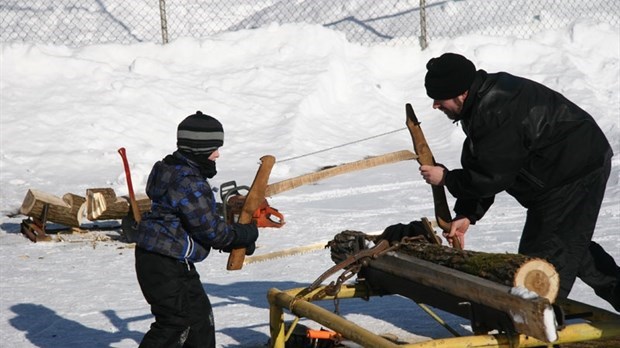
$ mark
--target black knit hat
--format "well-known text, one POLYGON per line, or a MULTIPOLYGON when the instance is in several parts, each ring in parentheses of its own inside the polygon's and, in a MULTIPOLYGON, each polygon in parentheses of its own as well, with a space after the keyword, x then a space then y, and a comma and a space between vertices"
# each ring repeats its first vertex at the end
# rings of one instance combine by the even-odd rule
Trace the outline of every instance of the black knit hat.
POLYGON ((435 100, 444 100, 454 98, 460 95, 469 89, 473 82, 476 71, 475 65, 469 60, 461 55, 453 53, 445 53, 439 57, 430 59, 426 65, 427 71, 425 78, 425 85, 428 96, 435 100))
POLYGON ((209 155, 223 145, 224 139, 224 133, 222 125, 218 120, 211 116, 203 114, 201 111, 197 111, 196 113, 187 117, 178 125, 177 134, 177 148, 181 151, 196 156, 209 155))

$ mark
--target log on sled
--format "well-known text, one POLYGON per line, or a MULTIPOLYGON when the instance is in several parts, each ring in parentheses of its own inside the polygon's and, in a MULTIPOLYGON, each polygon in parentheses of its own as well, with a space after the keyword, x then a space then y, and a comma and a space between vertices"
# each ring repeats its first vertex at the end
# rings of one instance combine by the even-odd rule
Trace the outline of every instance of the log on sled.
POLYGON ((455 249, 435 244, 422 236, 406 237, 386 250, 377 239, 375 247, 368 249, 363 240, 374 240, 360 231, 342 231, 330 244, 332 259, 339 265, 345 265, 347 260, 356 259, 375 249, 377 253, 363 262, 359 275, 373 292, 380 294, 398 294, 412 299, 418 303, 423 303, 472 320, 472 327, 475 332, 488 332, 494 330, 512 333, 522 333, 547 342, 553 342, 557 336, 553 306, 559 287, 559 277, 553 266, 544 260, 517 254, 497 254, 455 249))
POLYGON ((520 287, 534 292, 539 296, 545 298, 551 303, 555 302, 559 289, 559 276, 553 265, 543 259, 525 256, 520 254, 500 253, 489 253, 467 250, 459 250, 446 246, 417 243, 402 244, 399 251, 405 254, 478 277, 511 287, 520 287))
POLYGON ((516 288, 507 286, 411 256, 406 253, 397 251, 389 253, 378 259, 369 261, 360 273, 366 283, 377 294, 398 294, 409 298, 418 303, 422 303, 471 320, 472 330, 476 333, 485 333, 495 330, 510 334, 521 333, 546 342, 554 342, 557 338, 557 330, 555 312, 550 302, 545 298, 525 292, 526 296, 514 291, 516 288))
MULTIPOLYGON (((533 292, 546 299, 553 304, 559 291, 559 277, 553 265, 542 259, 519 254, 501 253, 490 253, 458 249, 440 245, 441 240, 437 240, 436 235, 429 224, 427 219, 422 219, 422 223, 425 227, 423 235, 406 237, 398 243, 392 242, 392 248, 401 253, 413 256, 419 259, 456 270, 500 284, 511 287, 521 287, 533 292)), ((328 243, 332 259, 336 264, 366 248, 367 241, 378 242, 379 236, 369 235, 359 231, 346 230, 336 235, 333 240, 328 243)))

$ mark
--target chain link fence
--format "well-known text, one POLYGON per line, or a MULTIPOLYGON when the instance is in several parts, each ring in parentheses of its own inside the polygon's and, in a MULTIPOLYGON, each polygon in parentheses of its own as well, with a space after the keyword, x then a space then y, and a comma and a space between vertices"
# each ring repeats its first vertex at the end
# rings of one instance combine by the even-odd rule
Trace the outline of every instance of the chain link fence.
POLYGON ((222 32, 256 28, 276 23, 282 24, 300 22, 317 24, 344 32, 350 41, 364 44, 387 43, 420 43, 424 48, 428 41, 469 33, 526 38, 544 29, 562 28, 578 19, 588 19, 598 22, 604 22, 616 27, 620 26, 620 1, 615 0, 363 0, 107 0, 0 0, 0 42, 52 43, 76 47, 101 43, 165 42, 181 37, 203 38, 222 32))

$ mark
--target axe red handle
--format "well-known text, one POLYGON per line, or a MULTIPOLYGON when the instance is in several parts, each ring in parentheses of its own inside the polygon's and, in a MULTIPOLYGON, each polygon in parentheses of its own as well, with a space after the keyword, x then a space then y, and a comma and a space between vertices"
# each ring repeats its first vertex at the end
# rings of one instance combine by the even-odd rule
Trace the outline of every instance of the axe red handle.
POLYGON ((127 183, 130 200, 130 204, 132 211, 135 222, 140 222, 141 216, 137 202, 134 194, 130 170, 125 148, 123 146, 117 150, 122 159, 127 183))

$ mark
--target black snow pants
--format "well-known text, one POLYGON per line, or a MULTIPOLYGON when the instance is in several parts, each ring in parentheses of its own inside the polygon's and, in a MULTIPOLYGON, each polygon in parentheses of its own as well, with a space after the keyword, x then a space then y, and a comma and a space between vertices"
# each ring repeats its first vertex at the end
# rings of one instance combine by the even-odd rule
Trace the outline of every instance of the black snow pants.
POLYGON ((611 155, 604 166, 569 184, 551 190, 535 202, 528 205, 527 217, 519 247, 519 253, 526 255, 545 258, 554 265, 560 276, 559 298, 567 298, 577 276, 593 289, 596 294, 610 303, 616 310, 620 312, 620 269, 612 257, 599 245, 591 241, 602 201, 611 166, 611 155))
POLYGON ((136 272, 139 284, 146 301, 150 304, 152 313, 155 317, 155 322, 151 324, 150 330, 146 333, 140 345, 143 348, 193 347, 208 348, 215 347, 215 333, 212 309, 209 299, 205 292, 195 267, 192 263, 184 263, 169 257, 147 251, 137 246, 135 252, 135 262, 136 272))

